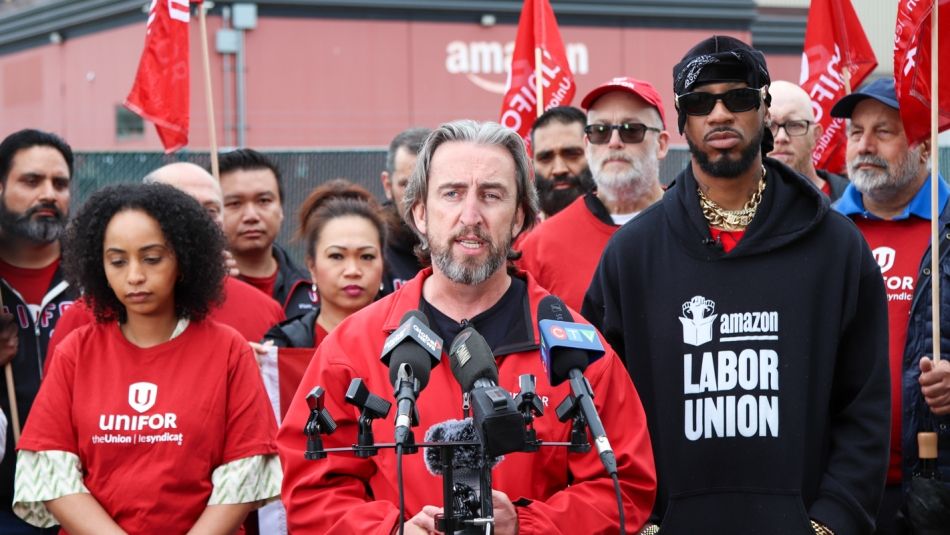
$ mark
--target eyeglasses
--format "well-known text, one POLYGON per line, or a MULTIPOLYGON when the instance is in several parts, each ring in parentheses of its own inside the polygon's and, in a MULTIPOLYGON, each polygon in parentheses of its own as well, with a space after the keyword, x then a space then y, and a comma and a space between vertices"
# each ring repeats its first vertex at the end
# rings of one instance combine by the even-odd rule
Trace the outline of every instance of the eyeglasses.
POLYGON ((646 131, 661 132, 660 128, 650 127, 640 123, 622 123, 618 125, 604 124, 594 124, 586 125, 584 129, 591 144, 603 144, 608 143, 612 135, 612 130, 617 130, 622 142, 628 144, 634 144, 642 142, 645 136, 646 131))
POLYGON ((773 136, 777 136, 780 129, 784 129, 788 136, 800 136, 807 133, 811 124, 815 124, 811 121, 805 120, 792 120, 785 123, 772 122, 769 126, 771 132, 773 136))
POLYGON ((727 109, 734 114, 758 108, 766 93, 767 86, 760 88, 738 88, 729 90, 723 93, 692 92, 681 95, 675 95, 674 100, 677 109, 684 111, 687 115, 702 116, 710 114, 714 108, 717 101, 721 100, 727 109))

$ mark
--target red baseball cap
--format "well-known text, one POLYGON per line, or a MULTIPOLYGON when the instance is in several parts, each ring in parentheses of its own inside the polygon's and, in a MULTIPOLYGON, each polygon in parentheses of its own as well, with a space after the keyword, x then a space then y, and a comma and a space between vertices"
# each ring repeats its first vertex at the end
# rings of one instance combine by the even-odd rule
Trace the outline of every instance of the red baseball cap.
POLYGON ((616 91, 620 91, 632 94, 640 98, 655 108, 658 112, 665 129, 665 119, 664 106, 659 92, 648 82, 628 77, 616 77, 602 84, 591 91, 584 97, 581 103, 582 108, 589 111, 594 102, 603 95, 609 92, 616 91))

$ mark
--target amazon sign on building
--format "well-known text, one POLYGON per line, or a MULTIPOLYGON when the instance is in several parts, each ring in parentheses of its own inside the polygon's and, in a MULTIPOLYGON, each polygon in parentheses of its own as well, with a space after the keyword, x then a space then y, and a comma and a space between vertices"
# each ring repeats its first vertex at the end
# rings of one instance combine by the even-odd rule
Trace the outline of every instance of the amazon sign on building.
MULTIPOLYGON (((224 146, 242 143, 256 148, 303 148, 378 147, 386 145, 395 133, 411 125, 430 126, 458 118, 498 121, 522 0, 264 1, 252 3, 215 2, 208 18, 213 93, 219 143, 224 146)), ((57 131, 80 150, 155 150, 161 147, 151 124, 139 129, 121 106, 132 85, 144 41, 148 1, 49 0, 0 4, 0 116, 5 132, 28 126, 57 131)), ((766 52, 773 79, 799 80, 806 8, 763 13, 753 0, 572 0, 551 0, 577 86, 574 104, 588 91, 611 77, 626 75, 649 80, 661 91, 667 107, 666 115, 673 118, 671 68, 689 47, 714 32, 740 37, 766 52)), ((209 145, 197 17, 191 17, 191 150, 202 150, 209 145)))

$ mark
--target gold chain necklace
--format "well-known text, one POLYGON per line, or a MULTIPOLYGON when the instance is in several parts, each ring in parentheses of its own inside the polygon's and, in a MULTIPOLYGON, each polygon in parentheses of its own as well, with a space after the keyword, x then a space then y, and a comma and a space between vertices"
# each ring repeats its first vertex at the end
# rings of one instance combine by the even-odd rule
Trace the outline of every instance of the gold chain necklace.
POLYGON ((700 187, 697 190, 703 214, 710 226, 726 231, 735 231, 744 230, 751 222, 762 199, 762 195, 766 185, 765 180, 766 169, 762 165, 762 174, 757 189, 742 209, 734 210, 726 210, 707 197, 700 187))

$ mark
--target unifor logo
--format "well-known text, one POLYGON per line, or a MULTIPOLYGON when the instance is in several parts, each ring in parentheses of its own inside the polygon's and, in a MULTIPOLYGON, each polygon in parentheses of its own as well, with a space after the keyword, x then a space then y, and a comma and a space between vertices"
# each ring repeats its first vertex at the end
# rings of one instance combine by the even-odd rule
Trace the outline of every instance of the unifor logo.
POLYGON ((713 324, 717 316, 714 302, 701 296, 696 296, 682 304, 682 317, 677 318, 682 322, 684 343, 696 346, 704 344, 712 340, 713 324))
POLYGON ((897 252, 892 248, 883 246, 874 249, 872 252, 874 258, 880 267, 882 274, 890 270, 893 266, 897 252))
POLYGON ((152 408, 155 403, 157 395, 157 385, 146 382, 138 382, 130 385, 128 399, 130 406, 139 413, 143 413, 152 408))

